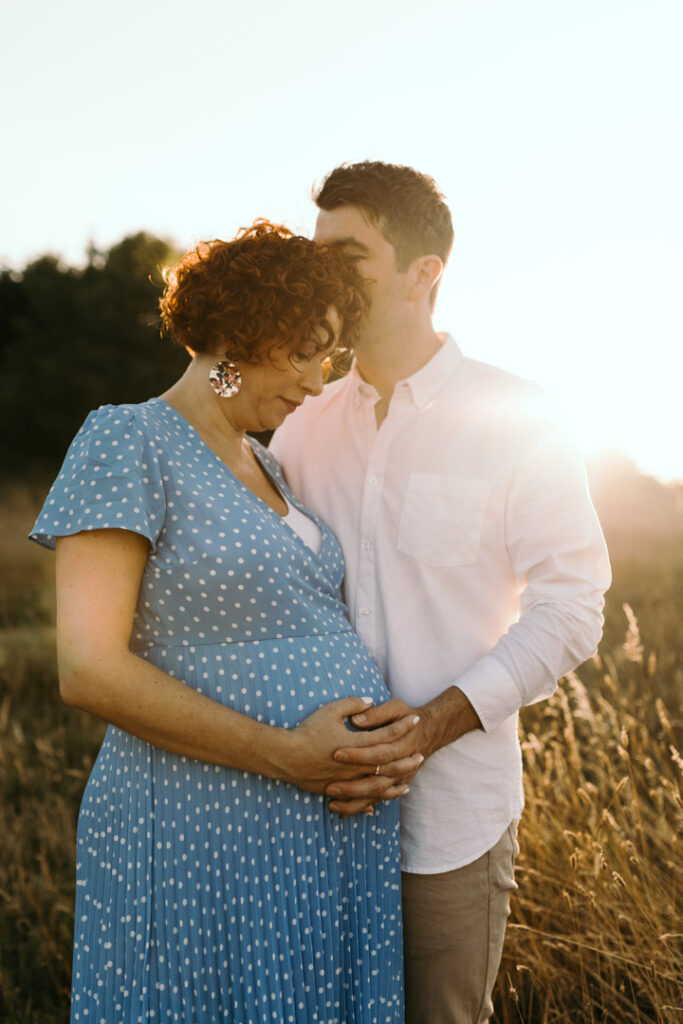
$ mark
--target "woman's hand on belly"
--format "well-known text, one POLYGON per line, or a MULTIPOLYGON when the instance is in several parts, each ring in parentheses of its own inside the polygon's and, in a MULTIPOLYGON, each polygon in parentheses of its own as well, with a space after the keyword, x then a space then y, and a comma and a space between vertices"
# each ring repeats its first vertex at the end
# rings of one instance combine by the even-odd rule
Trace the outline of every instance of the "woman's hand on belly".
MULTIPOLYGON (((329 791, 330 784, 359 778, 373 773, 376 765, 363 762, 362 748, 406 736, 416 727, 417 719, 414 714, 409 714, 372 733, 349 731, 345 720, 351 716, 368 710, 369 698, 347 697, 323 705, 291 730, 278 730, 278 739, 271 754, 276 776, 305 790, 321 794, 329 791), (352 764, 341 764, 333 755, 342 748, 355 748, 359 761, 352 764)), ((406 789, 395 779, 389 780, 378 777, 370 787, 375 798, 387 798, 400 795, 406 789), (386 793, 387 785, 398 792, 386 793)), ((407 774, 413 772, 423 758, 418 754, 413 758, 407 758, 407 774)), ((355 813, 364 810, 373 803, 370 797, 355 813)))

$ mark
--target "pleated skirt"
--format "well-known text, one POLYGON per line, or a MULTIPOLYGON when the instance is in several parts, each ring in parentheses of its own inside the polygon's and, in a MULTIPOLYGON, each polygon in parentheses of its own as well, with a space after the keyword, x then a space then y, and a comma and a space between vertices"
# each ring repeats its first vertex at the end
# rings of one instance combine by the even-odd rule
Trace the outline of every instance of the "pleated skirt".
MULTIPOLYGON (((310 1024, 399 1024, 403 1019, 398 802, 379 804, 373 816, 361 815, 342 820, 327 809, 327 799, 278 781, 170 754, 110 725, 85 790, 78 822, 72 1022, 95 1024, 163 1022, 254 1024, 310 1024)), ((384 684, 354 633, 253 643, 148 649, 140 654, 219 702, 271 724, 291 727, 321 704, 351 693, 386 700, 384 684)))

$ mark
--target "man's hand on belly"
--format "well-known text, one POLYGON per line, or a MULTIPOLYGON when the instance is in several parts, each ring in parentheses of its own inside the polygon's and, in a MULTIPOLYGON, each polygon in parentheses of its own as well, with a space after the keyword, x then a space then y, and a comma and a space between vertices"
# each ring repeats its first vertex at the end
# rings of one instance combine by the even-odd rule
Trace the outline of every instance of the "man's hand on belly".
POLYGON ((329 807, 343 816, 371 809, 371 803, 378 799, 389 799, 407 792, 407 784, 425 760, 438 750, 470 731, 481 728, 481 722, 471 703, 462 691, 453 686, 420 708, 412 708, 403 701, 396 698, 352 716, 351 721, 357 728, 372 730, 373 745, 368 746, 339 748, 334 755, 335 759, 345 765, 375 764, 375 771, 358 779, 334 781, 324 791, 333 798, 329 807), (410 715, 418 717, 414 730, 387 740, 386 728, 410 715))

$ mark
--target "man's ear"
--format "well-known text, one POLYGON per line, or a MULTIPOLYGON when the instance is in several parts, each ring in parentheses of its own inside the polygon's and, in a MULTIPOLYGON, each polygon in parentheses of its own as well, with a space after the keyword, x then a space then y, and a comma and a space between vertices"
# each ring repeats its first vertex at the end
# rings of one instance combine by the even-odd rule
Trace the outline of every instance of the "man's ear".
POLYGON ((410 277, 409 288, 409 297, 411 301, 418 301, 424 297, 428 297, 432 289, 439 280, 443 271, 443 262, 437 255, 425 255, 415 259, 411 264, 408 272, 410 277))

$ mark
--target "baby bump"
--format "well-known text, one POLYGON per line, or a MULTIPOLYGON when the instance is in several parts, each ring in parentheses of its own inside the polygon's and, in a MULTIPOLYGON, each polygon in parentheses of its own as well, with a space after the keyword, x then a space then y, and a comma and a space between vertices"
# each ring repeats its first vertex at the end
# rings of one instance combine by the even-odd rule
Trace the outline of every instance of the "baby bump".
POLYGON ((355 632, 349 630, 338 633, 241 643, 171 648, 150 648, 145 656, 159 667, 217 702, 273 726, 292 727, 325 703, 348 696, 370 697, 375 704, 389 700, 389 693, 372 657, 355 632))

